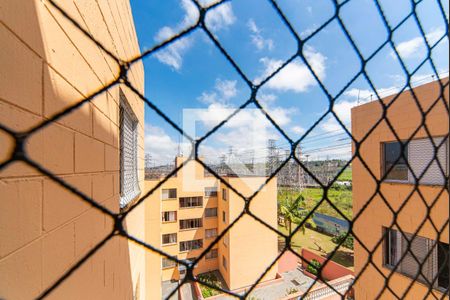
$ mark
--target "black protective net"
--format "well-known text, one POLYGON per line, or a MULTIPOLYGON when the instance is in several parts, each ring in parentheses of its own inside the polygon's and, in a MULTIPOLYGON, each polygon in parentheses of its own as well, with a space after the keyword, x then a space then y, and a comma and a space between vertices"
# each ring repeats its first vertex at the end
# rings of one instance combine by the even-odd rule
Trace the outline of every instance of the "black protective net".
MULTIPOLYGON (((369 267, 374 268, 378 274, 384 278, 384 287, 380 289, 376 298, 392 297, 397 299, 414 298, 410 292, 417 280, 428 287, 426 298, 445 298, 449 289, 437 293, 435 287, 441 273, 448 272, 448 245, 435 242, 425 257, 416 257, 415 251, 408 251, 414 244, 418 233, 427 222, 434 227, 437 242, 449 224, 448 217, 445 225, 437 228, 429 214, 440 196, 447 195, 448 200, 448 167, 437 159, 437 154, 448 142, 448 134, 437 143, 433 138, 426 122, 431 110, 437 105, 444 105, 447 117, 449 113, 448 100, 444 91, 448 86, 448 81, 437 80, 440 92, 430 107, 425 109, 421 106, 410 79, 424 64, 429 64, 435 76, 439 78, 438 71, 433 61, 432 54, 439 43, 448 41, 448 21, 444 7, 440 1, 435 1, 441 13, 435 17, 441 19, 446 31, 431 45, 427 38, 416 10, 422 1, 411 1, 411 10, 395 27, 389 23, 382 6, 378 0, 374 1, 377 12, 380 16, 388 33, 388 38, 370 55, 363 55, 340 15, 340 9, 352 1, 334 1, 335 13, 308 36, 300 37, 283 11, 275 0, 269 1, 274 11, 278 14, 298 45, 297 52, 291 57, 283 62, 274 72, 257 84, 253 83, 206 25, 205 17, 209 11, 221 5, 227 1, 220 1, 204 8, 197 0, 192 0, 199 12, 199 17, 196 23, 130 60, 124 61, 114 55, 53 1, 48 0, 56 9, 85 35, 121 66, 120 71, 115 80, 74 105, 54 115, 26 132, 15 132, 0 123, 0 129, 15 139, 15 148, 9 160, 0 164, 0 170, 17 161, 22 161, 40 172, 114 220, 114 226, 109 234, 86 254, 52 285, 47 288, 38 298, 44 298, 51 293, 106 243, 114 236, 122 236, 158 254, 186 267, 186 276, 167 298, 173 296, 182 285, 188 282, 196 281, 204 285, 241 299, 249 298, 252 292, 270 269, 286 251, 290 251, 301 259, 307 260, 291 247, 292 238, 314 214, 321 205, 329 205, 344 219, 351 225, 349 230, 328 257, 332 257, 350 234, 364 251, 367 258, 364 267, 357 272, 353 281, 346 291, 339 291, 322 277, 321 270, 326 266, 327 262, 321 265, 317 273, 318 279, 344 298, 369 267), (125 210, 117 214, 79 191, 30 158, 25 145, 32 135, 74 111, 115 85, 124 85, 138 95, 147 106, 161 117, 192 144, 192 151, 188 160, 176 168, 155 186, 125 210), (256 106, 279 133, 289 142, 291 151, 272 171, 266 182, 270 181, 290 161, 295 161, 305 174, 309 175, 323 191, 321 200, 305 214, 302 221, 294 227, 290 235, 285 234, 265 222, 251 211, 250 204, 264 184, 249 197, 245 196, 226 181, 215 170, 199 159, 198 147, 241 110, 251 105, 256 106), (251 90, 251 97, 247 100, 233 113, 202 137, 196 139, 190 136, 151 101, 129 82, 128 77, 130 66, 197 30, 203 31, 251 90), (123 226, 123 219, 144 201, 170 177, 174 175, 191 160, 195 160, 245 202, 245 206, 240 215, 223 230, 195 261, 191 262, 176 258, 155 247, 130 235, 123 226), (272 261, 267 261, 267 268, 244 293, 238 294, 201 280, 192 274, 194 267, 227 233, 244 215, 250 216, 284 240, 278 256, 272 261), (309 70, 329 101, 329 109, 297 140, 293 140, 274 120, 257 99, 257 91, 286 66, 295 59, 300 59, 309 70), (413 188, 400 207, 394 209, 380 187, 387 175, 379 176, 371 171, 360 152, 361 147, 366 139, 381 123, 386 124, 400 143, 402 149, 407 146, 419 130, 424 130, 432 141, 434 156, 421 174, 415 174, 403 152, 391 165, 391 169, 395 168, 396 162, 402 161, 414 178, 413 188), (315 72, 305 55, 305 43, 323 30, 335 20, 360 61, 360 69, 337 94, 333 95, 315 72), (352 140, 354 152, 351 158, 332 179, 324 185, 298 156, 296 150, 299 145, 308 135, 327 116, 333 116, 352 140), (363 218, 365 211, 376 197, 382 200, 394 216, 389 228, 394 228, 403 239, 406 249, 392 262, 390 274, 386 275, 374 261, 373 252, 383 247, 384 242, 393 231, 385 230, 375 247, 367 247, 353 229, 359 218, 363 218), (347 128, 333 109, 336 99, 359 77, 364 78, 372 89, 375 98, 382 110, 380 117, 361 139, 356 139, 347 128), (367 170, 376 187, 359 211, 350 220, 327 196, 329 190, 343 171, 355 161, 359 161, 367 170), (383 102, 374 83, 366 70, 366 65, 386 46, 392 49, 403 70, 406 83, 393 97, 389 103, 383 102), (407 67, 396 49, 396 45, 393 40, 393 34, 406 22, 411 20, 416 23, 423 37, 427 52, 425 59, 412 70, 407 67), (420 124, 409 138, 400 137, 395 127, 388 118, 388 112, 402 92, 409 92, 422 116, 420 124), (427 214, 423 220, 419 220, 416 232, 405 234, 397 221, 397 217, 405 207, 413 195, 418 196, 426 207, 427 214), (434 201, 426 201, 419 187, 420 180, 433 163, 437 164, 444 180, 434 201), (415 260, 419 266, 408 286, 401 295, 390 287, 393 275, 399 269, 406 258, 415 260), (439 247, 443 248, 437 272, 432 277, 423 270, 427 260, 439 247)), ((301 297, 306 297, 312 287, 301 297)), ((385 170, 386 175, 392 170, 385 170)))

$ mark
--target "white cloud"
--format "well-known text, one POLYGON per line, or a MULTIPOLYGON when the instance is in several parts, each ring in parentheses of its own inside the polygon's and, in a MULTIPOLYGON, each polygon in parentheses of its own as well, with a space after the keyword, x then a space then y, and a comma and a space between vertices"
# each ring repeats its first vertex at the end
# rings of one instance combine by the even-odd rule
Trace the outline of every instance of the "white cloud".
POLYGON ((300 126, 293 126, 291 129, 291 131, 299 135, 304 133, 306 132, 305 128, 304 128, 300 126))
MULTIPOLYGON (((426 51, 426 47, 425 42, 422 36, 419 36, 403 42, 399 43, 396 47, 397 51, 401 57, 401 58, 405 59, 422 56, 426 51)), ((437 28, 425 35, 429 44, 432 45, 437 42, 439 38, 443 36, 445 32, 444 32, 443 28, 437 28)), ((390 55, 393 57, 397 57, 394 51, 391 51, 390 55)))
POLYGON ((248 27, 251 33, 250 37, 251 37, 252 44, 259 50, 264 50, 266 47, 270 52, 274 47, 274 43, 272 39, 266 39, 262 36, 261 31, 258 27, 253 19, 249 19, 247 23, 247 27, 248 27))
POLYGON ((216 7, 211 10, 206 14, 205 21, 207 28, 213 31, 218 31, 227 27, 233 24, 236 20, 232 7, 231 3, 227 2, 216 7))
MULTIPOLYGON (((282 91, 292 91, 298 93, 307 91, 311 87, 316 85, 317 83, 306 65, 297 60, 295 60, 288 64, 267 82, 266 86, 271 89, 282 91)), ((325 65, 326 57, 316 51, 311 47, 306 47, 304 52, 307 60, 314 71, 319 78, 324 79, 325 77, 325 65)), ((255 81, 258 83, 265 79, 284 63, 280 60, 276 60, 265 57, 260 60, 264 64, 265 68, 262 74, 255 81)))
MULTIPOLYGON (((182 65, 182 58, 185 53, 191 46, 193 42, 192 37, 184 37, 177 40, 163 49, 157 52, 155 56, 160 62, 170 66, 177 71, 181 69, 182 65)), ((173 27, 165 26, 158 31, 154 38, 157 42, 161 42, 170 38, 176 35, 176 33, 184 29, 189 26, 192 26, 197 20, 199 16, 198 10, 192 2, 191 0, 181 0, 181 6, 185 13, 183 20, 173 27)))
POLYGON ((226 80, 216 79, 214 91, 210 92, 203 92, 201 96, 197 98, 200 101, 207 104, 222 103, 222 104, 226 103, 231 99, 236 96, 237 92, 236 86, 237 82, 236 80, 226 80))
MULTIPOLYGON (((178 72, 182 67, 184 55, 194 43, 194 39, 191 35, 177 40, 166 47, 157 52, 155 56, 160 62, 169 66, 178 72)), ((160 42, 167 40, 174 36, 179 32, 196 23, 199 17, 199 13, 197 8, 191 0, 181 0, 180 3, 185 14, 182 20, 173 27, 167 26, 162 27, 157 33, 154 38, 155 41, 160 42)), ((236 19, 233 13, 231 3, 225 3, 207 13, 206 23, 211 30, 216 31, 224 28, 234 23, 236 19)))
MULTIPOLYGON (((178 143, 169 136, 162 128, 148 124, 145 124, 145 152, 150 153, 154 162, 158 165, 172 162, 178 152, 178 143)), ((190 154, 191 146, 187 143, 181 143, 180 145, 183 153, 187 155, 190 154)))
MULTIPOLYGON (((170 66, 176 70, 180 70, 182 66, 182 58, 186 51, 191 47, 192 43, 192 39, 189 37, 184 37, 174 42, 165 48, 156 53, 155 56, 159 61, 165 64, 170 66)), ((174 36, 175 33, 172 28, 168 27, 162 27, 159 31, 155 37, 155 40, 162 41, 174 36)))

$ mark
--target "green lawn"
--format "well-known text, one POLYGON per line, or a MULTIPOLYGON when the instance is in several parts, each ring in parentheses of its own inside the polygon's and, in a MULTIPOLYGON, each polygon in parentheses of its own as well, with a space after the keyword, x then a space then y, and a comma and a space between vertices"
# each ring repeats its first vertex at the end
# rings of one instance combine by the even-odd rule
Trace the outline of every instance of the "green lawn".
MULTIPOLYGON (((333 188, 328 190, 328 198, 347 218, 352 219, 352 191, 347 189, 337 189, 333 188)), ((301 207, 307 210, 310 210, 322 199, 323 191, 321 188, 305 188, 301 193, 304 196, 305 200, 301 207)), ((342 219, 342 216, 326 202, 323 202, 316 211, 317 212, 340 218, 342 219)), ((281 188, 279 188, 278 193, 278 199, 283 199, 287 197, 292 197, 296 198, 301 194, 297 191, 292 191, 281 188)))
MULTIPOLYGON (((330 253, 336 248, 336 244, 331 241, 331 237, 320 233, 310 229, 306 228, 304 235, 301 231, 295 234, 292 240, 291 245, 299 254, 302 247, 312 251, 322 256, 326 257, 330 253)), ((332 260, 346 267, 353 270, 354 263, 353 260, 353 251, 341 246, 332 258, 332 260)), ((288 234, 287 229, 283 226, 279 225, 278 228, 282 233, 288 234)))
POLYGON ((347 167, 343 172, 338 178, 339 181, 352 181, 352 171, 351 167, 347 167))

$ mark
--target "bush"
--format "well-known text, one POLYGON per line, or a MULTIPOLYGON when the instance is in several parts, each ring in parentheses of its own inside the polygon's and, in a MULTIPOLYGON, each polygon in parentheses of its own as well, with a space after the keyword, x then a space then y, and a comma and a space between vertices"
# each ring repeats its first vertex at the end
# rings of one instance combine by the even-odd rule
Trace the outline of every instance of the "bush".
MULTIPOLYGON (((198 277, 199 279, 213 286, 221 287, 222 289, 221 283, 214 274, 210 273, 199 274, 198 277)), ((220 294, 221 294, 221 292, 204 285, 200 284, 200 286, 201 292, 203 297, 206 298, 220 294)))
POLYGON ((346 238, 346 234, 344 233, 340 233, 342 234, 337 235, 332 238, 332 242, 336 244, 340 244, 342 241, 342 244, 341 245, 346 248, 351 249, 353 250, 354 246, 354 239, 352 235, 350 233, 346 238))
POLYGON ((318 274, 318 272, 321 266, 321 263, 315 259, 312 259, 309 263, 306 269, 306 271, 312 274, 317 276, 318 274))

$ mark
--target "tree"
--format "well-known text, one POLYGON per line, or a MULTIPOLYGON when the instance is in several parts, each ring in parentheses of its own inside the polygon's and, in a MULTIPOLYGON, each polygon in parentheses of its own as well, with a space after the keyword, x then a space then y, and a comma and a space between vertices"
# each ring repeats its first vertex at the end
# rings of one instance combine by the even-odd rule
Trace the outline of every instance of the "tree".
MULTIPOLYGON (((285 226, 288 230, 289 234, 293 233, 292 232, 292 223, 296 224, 300 224, 306 217, 308 213, 306 210, 301 210, 301 206, 305 199, 301 194, 296 198, 286 197, 285 199, 280 201, 279 206, 279 213, 284 219, 285 226)), ((312 220, 308 220, 303 223, 300 229, 304 235, 305 231, 306 223, 312 225, 312 220)))

